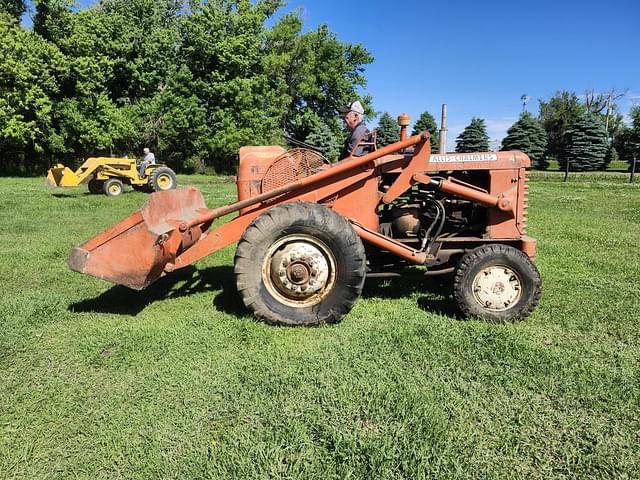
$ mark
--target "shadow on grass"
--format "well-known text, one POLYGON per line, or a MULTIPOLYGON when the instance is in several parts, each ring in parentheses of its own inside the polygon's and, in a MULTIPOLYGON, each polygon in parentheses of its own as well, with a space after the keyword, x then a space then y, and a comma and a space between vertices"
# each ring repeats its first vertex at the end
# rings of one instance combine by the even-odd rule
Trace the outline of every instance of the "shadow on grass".
MULTIPOLYGON (((102 193, 93 194, 93 193, 86 191, 71 191, 63 193, 54 193, 50 196, 61 199, 71 199, 85 197, 85 196, 102 198, 100 197, 109 198, 102 193)), ((121 195, 124 195, 136 193, 147 193, 145 192, 138 192, 134 189, 130 190, 126 188, 121 195)))
POLYGON ((455 320, 466 321, 466 320, 461 314, 455 302, 452 297, 441 299, 443 298, 431 298, 426 296, 422 296, 417 301, 418 307, 425 311, 439 315, 450 317, 455 320))
POLYGON ((200 270, 193 267, 187 267, 162 278, 144 290, 136 291, 120 285, 116 285, 94 298, 85 300, 69 305, 68 310, 77 312, 107 313, 125 315, 135 315, 142 311, 147 305, 159 300, 182 297, 203 292, 221 290, 213 299, 213 304, 216 309, 236 316, 243 316, 247 313, 236 290, 232 266, 218 266, 200 270))
MULTIPOLYGON (((212 301, 213 306, 219 311, 238 317, 244 317, 249 313, 244 306, 236 288, 232 266, 224 265, 199 270, 192 266, 177 271, 159 280, 144 290, 137 291, 118 285, 112 287, 95 298, 85 300, 69 305, 68 310, 76 312, 106 313, 124 315, 136 315, 148 305, 158 300, 178 298, 208 291, 218 291, 212 301)), ((425 277, 422 272, 408 270, 400 277, 388 279, 368 278, 362 293, 363 298, 376 298, 399 299, 414 294, 419 294, 417 305, 425 311, 460 319, 462 319, 451 296, 451 285, 432 277, 425 277)))
POLYGON ((84 192, 77 191, 76 192, 54 193, 50 195, 54 197, 62 199, 69 199, 76 198, 82 196, 94 195, 89 192, 83 191, 84 192))
POLYGON ((373 278, 368 278, 365 284, 362 295, 363 298, 376 298, 399 299, 415 294, 419 295, 417 302, 418 307, 425 311, 454 318, 459 320, 463 319, 452 296, 453 287, 451 281, 443 277, 426 277, 421 270, 407 270, 402 272, 402 276, 387 279, 373 278))

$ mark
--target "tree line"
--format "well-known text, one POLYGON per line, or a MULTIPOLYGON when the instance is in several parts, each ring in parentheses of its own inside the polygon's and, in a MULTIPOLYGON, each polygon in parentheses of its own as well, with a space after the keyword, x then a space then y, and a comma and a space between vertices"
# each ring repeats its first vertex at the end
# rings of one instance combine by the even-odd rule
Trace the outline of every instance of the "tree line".
MULTIPOLYGON (((374 59, 362 45, 341 42, 325 24, 304 33, 301 12, 282 13, 283 0, 103 0, 90 8, 78 9, 72 0, 36 0, 32 29, 20 24, 26 9, 25 0, 0 0, 0 173, 38 174, 57 161, 76 163, 87 156, 138 154, 145 145, 154 150, 158 159, 181 171, 197 171, 207 164, 222 172, 235 169, 240 145, 282 143, 284 133, 302 140, 325 130, 337 138, 344 134, 336 109, 356 97, 358 89, 366 85, 364 70, 374 59)), ((371 114, 371 98, 365 97, 360 99, 371 114)))
MULTIPOLYGON (((235 169, 239 147, 249 144, 281 144, 285 134, 317 147, 333 161, 345 135, 336 109, 358 97, 372 117, 371 97, 356 94, 366 84, 365 69, 374 59, 362 45, 341 42, 325 24, 304 33, 300 12, 281 13, 285 0, 101 0, 94 6, 79 10, 73 0, 35 0, 32 29, 21 24, 26 10, 25 0, 0 0, 0 174, 39 174, 56 161, 76 165, 86 156, 139 155, 144 145, 152 148, 160 160, 181 172, 201 171, 206 164, 223 173, 235 169)), ((630 162, 640 154, 640 107, 631 109, 631 125, 626 125, 614 102, 623 94, 613 91, 602 94, 587 91, 582 99, 572 92, 560 91, 547 100, 540 100, 538 118, 524 111, 502 140, 502 149, 518 149, 530 154, 535 168, 546 169, 551 158, 575 171, 603 169, 617 158, 630 162)), ((484 119, 474 118, 456 140, 456 152, 490 150, 484 119)), ((380 117, 376 133, 379 147, 399 139, 398 123, 386 111, 380 117)), ((434 147, 438 145, 438 131, 433 115, 424 111, 414 124, 413 132, 430 130, 434 147)))
MULTIPOLYGON (((559 91, 548 100, 539 100, 540 112, 538 118, 526 111, 522 112, 519 118, 507 131, 507 135, 502 141, 501 150, 521 150, 530 156, 534 168, 543 170, 549 168, 549 160, 557 160, 562 170, 568 166, 570 171, 593 171, 606 169, 612 160, 625 160, 631 166, 636 158, 636 171, 640 171, 640 106, 633 106, 630 112, 631 124, 627 126, 614 101, 623 95, 614 91, 598 94, 592 91, 586 92, 582 101, 575 92, 559 91)), ((484 119, 474 117, 457 138, 455 151, 459 153, 486 151, 490 149, 488 136, 484 119)), ((378 146, 383 146, 398 140, 400 132, 395 120, 385 111, 380 117, 377 129, 378 146)), ((427 130, 432 134, 432 150, 438 146, 438 131, 434 116, 424 111, 416 122, 412 133, 427 130)))

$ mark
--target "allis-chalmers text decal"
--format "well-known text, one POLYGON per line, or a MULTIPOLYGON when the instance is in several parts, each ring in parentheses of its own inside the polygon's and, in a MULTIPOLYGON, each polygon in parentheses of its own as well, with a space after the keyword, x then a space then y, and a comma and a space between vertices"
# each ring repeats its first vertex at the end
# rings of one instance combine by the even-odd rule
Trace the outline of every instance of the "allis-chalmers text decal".
POLYGON ((464 154, 441 154, 431 155, 429 161, 432 163, 449 163, 472 162, 484 162, 497 161, 497 154, 493 153, 466 153, 464 154))

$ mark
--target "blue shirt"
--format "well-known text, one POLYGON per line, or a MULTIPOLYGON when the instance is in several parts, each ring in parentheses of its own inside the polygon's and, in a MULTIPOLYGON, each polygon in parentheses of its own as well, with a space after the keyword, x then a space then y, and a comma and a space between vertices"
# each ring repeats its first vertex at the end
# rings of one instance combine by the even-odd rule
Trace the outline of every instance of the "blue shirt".
POLYGON ((370 132, 365 125, 363 121, 356 126, 347 139, 344 144, 343 149, 338 160, 341 160, 349 156, 360 156, 364 154, 366 146, 358 146, 359 143, 363 141, 368 141, 370 134, 370 132))

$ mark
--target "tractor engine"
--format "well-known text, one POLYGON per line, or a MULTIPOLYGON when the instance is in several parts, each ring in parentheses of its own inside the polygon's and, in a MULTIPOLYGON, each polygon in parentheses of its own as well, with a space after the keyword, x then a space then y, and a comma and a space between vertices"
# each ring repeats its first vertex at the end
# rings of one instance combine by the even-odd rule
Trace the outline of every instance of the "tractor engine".
POLYGON ((483 227, 482 220, 486 209, 466 200, 451 198, 438 192, 421 189, 413 189, 407 197, 380 212, 380 233, 395 239, 408 243, 415 243, 414 247, 424 250, 429 242, 443 236, 454 236, 463 234, 478 235, 482 233, 483 227))

